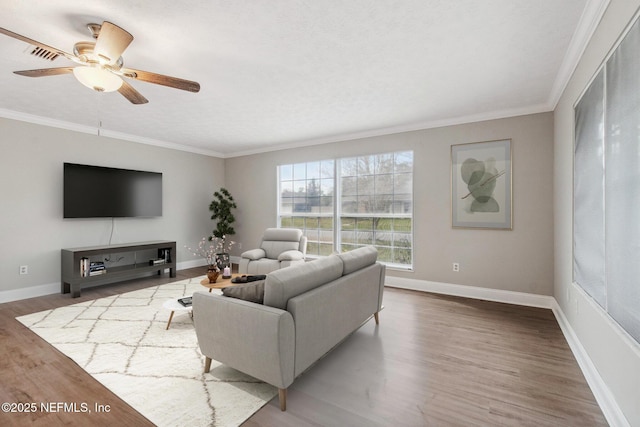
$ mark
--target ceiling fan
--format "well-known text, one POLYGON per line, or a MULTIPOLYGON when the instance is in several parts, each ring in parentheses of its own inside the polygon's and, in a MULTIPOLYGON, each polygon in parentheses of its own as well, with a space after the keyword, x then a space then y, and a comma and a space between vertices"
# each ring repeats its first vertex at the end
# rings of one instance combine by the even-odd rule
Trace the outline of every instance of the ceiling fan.
POLYGON ((0 27, 0 33, 25 42, 35 47, 30 53, 43 59, 53 61, 61 55, 79 65, 69 67, 51 68, 18 71, 14 71, 15 74, 30 77, 39 77, 59 75, 72 73, 80 83, 98 92, 111 92, 116 90, 133 104, 143 104, 149 101, 122 77, 161 85, 192 92, 197 92, 201 89, 199 83, 174 77, 123 67, 123 59, 121 55, 133 40, 133 36, 125 30, 110 22, 104 21, 101 25, 92 23, 87 26, 96 42, 82 41, 75 44, 73 50, 73 54, 47 45, 0 27))

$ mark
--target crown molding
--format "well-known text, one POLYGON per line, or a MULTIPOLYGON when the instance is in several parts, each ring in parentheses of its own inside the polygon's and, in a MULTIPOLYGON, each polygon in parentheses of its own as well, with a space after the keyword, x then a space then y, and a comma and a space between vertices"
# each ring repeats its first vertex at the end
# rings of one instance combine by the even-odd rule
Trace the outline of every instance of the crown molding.
POLYGON ((269 146, 252 150, 240 151, 226 154, 224 157, 229 158, 259 154, 276 151, 299 148, 310 146, 341 142, 408 132, 424 130, 471 123, 485 121, 502 119, 519 116, 549 112, 553 110, 551 105, 545 103, 536 105, 494 111, 443 119, 432 120, 403 125, 335 135, 325 137, 269 146))
POLYGON ((69 122, 26 113, 0 108, 0 117, 20 121, 46 126, 88 134, 97 136, 106 137, 164 148, 204 155, 213 157, 224 158, 225 154, 214 151, 198 148, 176 143, 149 138, 111 130, 69 122))
POLYGON ((82 133, 97 135, 97 128, 95 127, 83 125, 49 118, 45 117, 21 112, 0 108, 0 117, 20 121, 46 126, 64 129, 82 133))
POLYGON ((216 151, 203 149, 176 143, 138 136, 116 131, 113 131, 102 128, 100 131, 100 136, 108 137, 123 140, 140 143, 153 146, 198 154, 220 158, 224 158, 225 154, 216 151))
POLYGON ((588 0, 586 4, 559 70, 551 90, 548 103, 553 111, 554 110, 573 74, 587 46, 598 26, 609 5, 610 0, 588 0))
POLYGON ((395 134, 464 124, 548 112, 554 110, 549 104, 537 104, 539 105, 528 106, 443 119, 433 120, 398 126, 334 135, 326 137, 268 146, 252 150, 225 153, 193 147, 168 141, 164 141, 96 127, 83 125, 0 108, 0 117, 68 130, 160 147, 220 158, 231 158, 305 147, 395 134))

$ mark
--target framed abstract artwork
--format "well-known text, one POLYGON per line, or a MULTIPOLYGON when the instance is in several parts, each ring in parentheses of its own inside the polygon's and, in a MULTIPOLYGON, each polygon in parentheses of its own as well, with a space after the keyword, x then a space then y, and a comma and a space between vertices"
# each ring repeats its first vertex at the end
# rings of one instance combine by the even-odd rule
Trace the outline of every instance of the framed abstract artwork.
POLYGON ((512 170, 511 139, 451 145, 451 194, 452 228, 475 228, 512 230, 512 170))

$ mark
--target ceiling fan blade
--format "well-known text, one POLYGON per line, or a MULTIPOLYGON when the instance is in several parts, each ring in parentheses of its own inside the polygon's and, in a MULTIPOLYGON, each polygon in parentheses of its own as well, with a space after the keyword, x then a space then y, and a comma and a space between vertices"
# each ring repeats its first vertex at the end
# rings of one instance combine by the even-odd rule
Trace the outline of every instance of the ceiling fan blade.
POLYGON ((123 81, 122 86, 118 90, 118 92, 128 99, 131 103, 136 104, 143 104, 148 103, 148 100, 143 96, 132 86, 125 81, 123 81))
POLYGON ((41 77, 59 75, 72 73, 74 67, 62 67, 58 68, 53 68, 39 69, 18 71, 14 71, 14 73, 20 75, 30 77, 41 77))
POLYGON ((174 77, 154 73, 150 72, 127 68, 122 68, 120 71, 124 76, 138 80, 161 85, 196 93, 201 89, 199 83, 174 77))
POLYGON ((110 64, 114 64, 119 58, 132 41, 135 38, 125 30, 112 23, 105 21, 101 26, 100 30, 94 49, 94 54, 106 59, 110 64))
POLYGON ((27 43, 31 45, 36 46, 42 50, 31 52, 35 55, 46 59, 53 60, 59 56, 63 56, 73 61, 73 60, 77 59, 74 55, 53 47, 47 45, 13 32, 4 28, 0 27, 0 33, 4 34, 8 36, 27 43))

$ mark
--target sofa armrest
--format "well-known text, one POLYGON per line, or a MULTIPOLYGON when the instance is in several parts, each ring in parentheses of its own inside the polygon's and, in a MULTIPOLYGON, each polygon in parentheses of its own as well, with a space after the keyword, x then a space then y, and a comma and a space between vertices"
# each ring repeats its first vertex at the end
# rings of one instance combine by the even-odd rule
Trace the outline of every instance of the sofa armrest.
POLYGON ((257 260, 266 257, 266 253, 263 249, 259 248, 255 249, 243 252, 241 255, 242 258, 246 258, 252 260, 257 260))
POLYGON ((288 250, 283 252, 278 256, 278 260, 281 261, 291 261, 302 260, 304 257, 303 253, 297 250, 288 250))
POLYGON ((205 356, 252 376, 281 389, 286 389, 294 380, 295 329, 293 319, 289 312, 272 307, 210 293, 196 291, 193 295, 193 310, 195 329, 201 351, 205 356))

